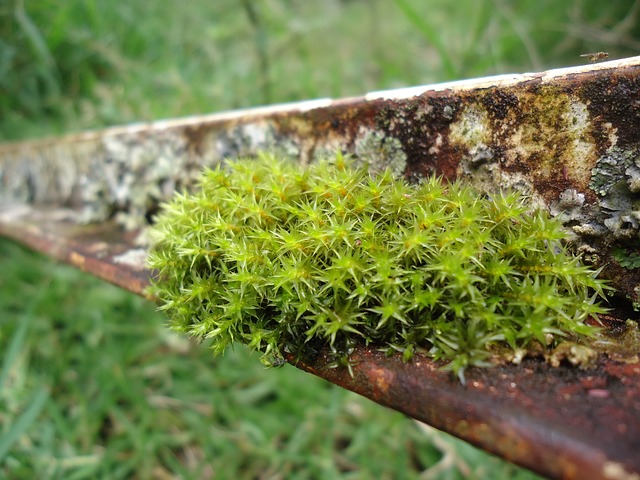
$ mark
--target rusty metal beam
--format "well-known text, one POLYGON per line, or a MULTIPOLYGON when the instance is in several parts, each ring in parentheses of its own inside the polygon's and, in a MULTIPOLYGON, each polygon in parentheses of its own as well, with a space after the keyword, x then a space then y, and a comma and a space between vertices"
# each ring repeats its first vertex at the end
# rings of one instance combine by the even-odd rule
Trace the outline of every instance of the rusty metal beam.
POLYGON ((0 235, 11 239, 45 255, 71 265, 76 268, 138 295, 145 297, 145 289, 149 286, 151 274, 145 267, 147 248, 136 246, 135 241, 138 232, 127 232, 111 221, 87 225, 79 225, 75 220, 75 213, 63 208, 34 207, 27 205, 14 205, 8 208, 0 207, 0 235))
MULTIPOLYGON (((617 289, 623 302, 640 303, 640 269, 631 268, 640 244, 640 211, 636 209, 640 194, 640 57, 542 73, 496 77, 370 94, 364 97, 333 101, 325 100, 125 127, 50 139, 0 145, 0 233, 141 295, 151 275, 144 267, 144 227, 159 203, 177 189, 190 188, 199 169, 228 158, 250 156, 266 148, 297 159, 304 164, 337 148, 391 166, 409 179, 435 171, 447 177, 463 177, 482 188, 510 187, 529 192, 534 202, 558 216, 573 235, 574 244, 599 266, 617 289)), ((487 370, 470 369, 466 386, 462 386, 425 357, 407 364, 364 348, 354 352, 354 377, 345 370, 329 368, 324 356, 299 362, 296 366, 446 431, 544 475, 557 478, 640 478, 640 370, 636 312, 623 307, 607 320, 619 343, 618 354, 602 355, 594 370, 580 370, 563 364, 556 369, 537 359, 487 370)))
POLYGON ((299 363, 298 367, 334 383, 468 441, 499 456, 551 478, 580 479, 622 479, 639 478, 640 472, 640 390, 640 364, 622 364, 603 358, 595 369, 587 371, 569 367, 551 368, 542 361, 526 360, 520 365, 510 365, 487 369, 470 368, 464 387, 432 361, 423 357, 405 364, 398 356, 390 358, 375 350, 360 348, 353 353, 353 378, 346 369, 331 368, 326 357, 321 355, 309 363, 299 363))

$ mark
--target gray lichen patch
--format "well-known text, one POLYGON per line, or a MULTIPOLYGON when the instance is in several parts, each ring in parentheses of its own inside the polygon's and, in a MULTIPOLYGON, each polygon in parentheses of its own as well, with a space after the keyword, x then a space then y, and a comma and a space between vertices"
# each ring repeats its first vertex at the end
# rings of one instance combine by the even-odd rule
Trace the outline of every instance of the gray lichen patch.
POLYGON ((622 148, 613 145, 605 154, 600 157, 592 171, 590 186, 598 195, 602 221, 612 239, 618 241, 638 240, 640 231, 640 147, 622 148))
POLYGON ((370 169, 379 172, 388 167, 395 177, 402 176, 406 168, 407 156, 403 149, 402 143, 396 138, 387 134, 382 131, 361 127, 354 141, 354 152, 357 159, 366 159, 370 169))
POLYGON ((546 208, 546 204, 543 198, 537 193, 531 180, 527 175, 519 172, 512 172, 502 169, 498 158, 492 150, 483 144, 470 150, 468 155, 461 160, 459 167, 459 176, 464 177, 466 181, 476 187, 479 191, 490 192, 515 190, 528 196, 532 208, 546 208))
POLYGON ((471 105, 461 112, 459 120, 451 124, 449 138, 452 143, 466 146, 469 150, 482 146, 486 147, 493 139, 493 134, 487 111, 482 107, 475 105, 471 105))
POLYGON ((572 221, 581 221, 585 220, 582 210, 585 202, 585 195, 579 192, 575 189, 567 189, 561 193, 557 202, 553 202, 550 207, 550 213, 554 216, 558 217, 565 224, 572 221))
POLYGON ((76 221, 83 223, 90 222, 100 222, 115 217, 116 221, 128 229, 138 228, 146 223, 145 216, 149 214, 160 199, 168 198, 176 190, 192 181, 193 175, 201 169, 200 161, 187 153, 187 139, 178 131, 151 130, 145 133, 136 131, 101 135, 82 134, 57 141, 28 142, 5 152, 0 163, 0 204, 21 203, 37 205, 71 207, 77 210, 76 221))
POLYGON ((69 206, 78 210, 76 221, 83 223, 93 223, 113 219, 126 230, 134 230, 146 226, 161 202, 170 198, 174 192, 190 189, 203 166, 213 166, 227 158, 250 157, 266 150, 284 157, 298 158, 302 154, 296 137, 278 134, 273 122, 265 120, 242 123, 235 120, 221 125, 206 125, 197 131, 188 125, 176 128, 123 129, 103 134, 82 134, 57 141, 32 142, 3 153, 0 165, 0 204, 23 203, 27 204, 69 206))
POLYGON ((104 137, 102 144, 103 151, 100 157, 92 159, 91 168, 80 178, 81 194, 80 199, 83 206, 83 220, 87 222, 100 222, 112 217, 128 231, 146 225, 146 216, 153 211, 159 201, 170 197, 173 192, 186 188, 193 182, 201 167, 187 152, 186 138, 173 132, 167 131, 149 138, 138 134, 104 137))
POLYGON ((264 121, 239 124, 232 128, 222 131, 215 141, 215 149, 220 159, 252 158, 266 150, 284 158, 300 158, 301 150, 299 143, 292 137, 279 134, 271 123, 264 121))
POLYGON ((607 152, 598 159, 596 164, 591 173, 590 188, 602 197, 606 196, 613 187, 622 182, 630 181, 635 187, 635 183, 638 179, 637 174, 634 174, 634 167, 637 167, 635 160, 639 157, 637 149, 622 149, 616 146, 612 146, 607 152))
POLYGON ((176 130, 169 130, 146 137, 137 135, 106 138, 103 144, 105 150, 103 158, 83 180, 83 200, 86 218, 91 221, 100 221, 111 216, 128 231, 148 225, 149 218, 157 209, 160 202, 168 199, 176 191, 190 190, 203 166, 212 166, 227 159, 254 157, 263 151, 275 152, 284 158, 300 158, 300 148, 294 138, 278 135, 272 123, 265 121, 228 124, 225 128, 212 129, 207 138, 201 141, 209 143, 200 154, 195 154, 187 136, 176 130), (96 175, 98 169, 104 170, 96 175))
POLYGON ((53 202, 62 206, 67 206, 73 202, 78 190, 77 179, 87 168, 86 159, 92 152, 92 148, 84 142, 70 143, 60 143, 52 142, 44 148, 37 150, 26 148, 20 148, 3 156, 0 162, 0 203, 17 203, 15 202, 49 204, 53 202))

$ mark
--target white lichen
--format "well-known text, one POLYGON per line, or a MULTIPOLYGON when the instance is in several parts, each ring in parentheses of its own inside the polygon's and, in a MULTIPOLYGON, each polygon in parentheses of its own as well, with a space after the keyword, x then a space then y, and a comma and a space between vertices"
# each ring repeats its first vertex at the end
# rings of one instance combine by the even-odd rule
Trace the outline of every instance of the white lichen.
POLYGON ((407 156, 400 141, 396 138, 386 134, 385 132, 361 127, 359 133, 354 142, 354 152, 357 158, 365 158, 369 167, 374 172, 380 172, 388 168, 396 178, 402 176, 406 168, 407 156))

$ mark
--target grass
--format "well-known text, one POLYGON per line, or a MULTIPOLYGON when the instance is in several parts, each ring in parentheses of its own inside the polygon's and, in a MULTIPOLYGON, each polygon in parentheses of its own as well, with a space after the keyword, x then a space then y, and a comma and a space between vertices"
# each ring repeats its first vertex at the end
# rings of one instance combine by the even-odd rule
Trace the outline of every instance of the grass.
POLYGON ((4 239, 0 243, 0 258, 5 272, 0 281, 1 340, 3 356, 0 360, 0 475, 4 478, 352 478, 429 478, 429 471, 439 474, 433 478, 463 478, 475 471, 475 478, 533 478, 533 476, 435 430, 425 434, 420 426, 403 416, 290 367, 265 371, 258 360, 241 347, 215 360, 208 349, 173 334, 164 325, 165 319, 148 303, 90 277, 37 256, 4 239))
POLYGON ((139 1, 108 3, 91 0, 68 0, 63 8, 52 0, 5 0, 0 8, 0 139, 23 138, 127 122, 225 110, 256 105, 321 97, 358 95, 370 90, 415 85, 468 77, 583 63, 578 54, 607 49, 613 58, 636 53, 640 29, 634 20, 639 1, 598 5, 588 0, 573 0, 560 5, 552 0, 522 1, 515 6, 504 0, 461 1, 433 0, 426 2, 415 0, 328 0, 324 2, 281 0, 194 2, 186 9, 180 0, 151 3, 139 1))
MULTIPOLYGON (((7 478, 203 478, 530 478, 534 476, 434 430, 427 431, 407 418, 289 367, 267 371, 241 347, 215 361, 206 347, 170 333, 151 304, 0 239, 0 476, 7 478)), ((126 2, 6 0, 0 3, 0 141, 124 123, 318 97, 358 95, 367 91, 499 73, 581 63, 578 54, 607 49, 613 58, 638 51, 638 1, 601 3, 583 0, 559 3, 548 0, 507 1, 329 0, 322 2, 278 0, 195 2, 130 0, 126 2)))

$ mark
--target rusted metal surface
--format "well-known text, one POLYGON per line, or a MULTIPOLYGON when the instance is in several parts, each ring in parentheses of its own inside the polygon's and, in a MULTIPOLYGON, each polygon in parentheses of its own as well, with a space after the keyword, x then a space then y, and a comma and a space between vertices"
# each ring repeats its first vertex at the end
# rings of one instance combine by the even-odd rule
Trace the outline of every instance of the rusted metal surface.
POLYGON ((75 214, 65 209, 41 208, 36 209, 26 205, 0 206, 0 235, 10 238, 34 250, 80 269, 117 286, 142 296, 150 280, 150 272, 145 268, 146 248, 135 245, 136 232, 125 232, 112 222, 88 225, 78 225, 74 220, 75 214))
MULTIPOLYGON (((533 202, 559 217, 573 236, 574 245, 610 279, 622 299, 610 324, 621 331, 639 318, 629 305, 640 302, 640 249, 640 57, 542 73, 498 77, 369 94, 363 97, 333 101, 325 100, 125 127, 52 139, 0 145, 0 233, 141 295, 151 275, 144 267, 144 235, 139 235, 162 201, 178 189, 190 188, 199 169, 232 158, 256 155, 261 150, 274 150, 305 164, 338 149, 370 160, 372 168, 387 166, 411 180, 433 172, 449 178, 462 177, 486 190, 509 186, 529 193, 533 202)), ((346 369, 329 369, 323 356, 298 363, 299 367, 426 422, 545 475, 560 478, 640 478, 640 368, 638 358, 640 340, 626 336, 619 346, 623 354, 603 355, 595 370, 581 370, 565 365, 555 368, 535 360, 488 370, 470 369, 465 387, 424 358, 405 364, 371 350, 357 349, 353 357, 355 375, 351 378, 346 369)))
POLYGON ((519 366, 512 365, 486 369, 471 368, 467 373, 467 385, 462 385, 428 359, 419 357, 406 364, 397 356, 389 358, 382 353, 369 349, 357 349, 352 356, 353 377, 344 369, 329 368, 327 359, 322 355, 309 361, 299 363, 298 367, 371 399, 464 439, 504 458, 551 478, 582 479, 640 479, 640 364, 620 364, 604 358, 593 370, 582 370, 566 366, 551 368, 542 361, 526 360, 519 366))

